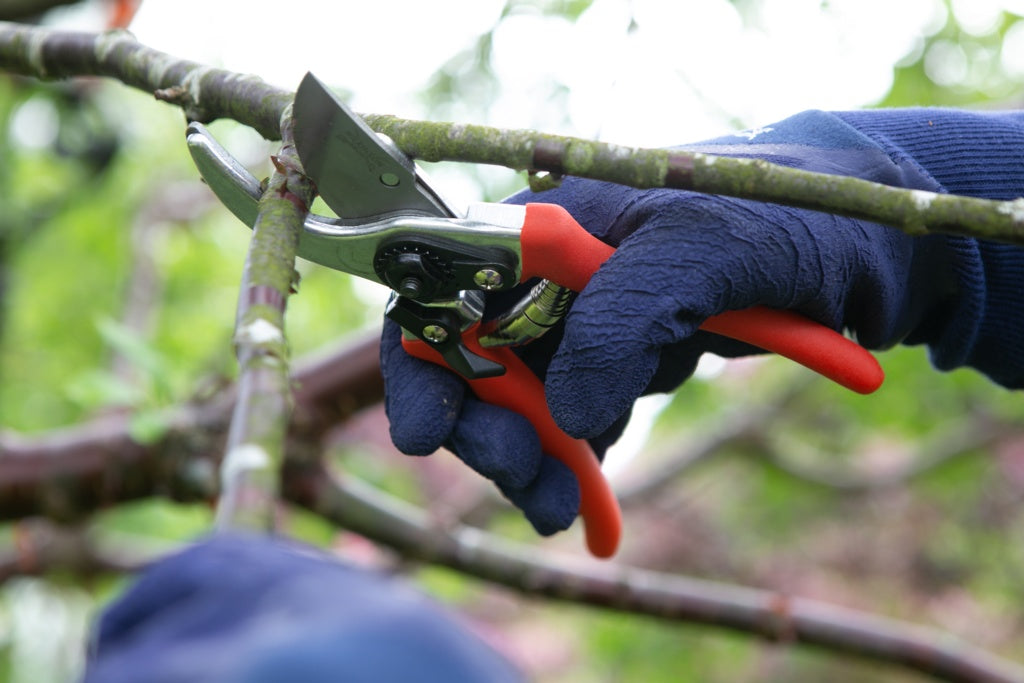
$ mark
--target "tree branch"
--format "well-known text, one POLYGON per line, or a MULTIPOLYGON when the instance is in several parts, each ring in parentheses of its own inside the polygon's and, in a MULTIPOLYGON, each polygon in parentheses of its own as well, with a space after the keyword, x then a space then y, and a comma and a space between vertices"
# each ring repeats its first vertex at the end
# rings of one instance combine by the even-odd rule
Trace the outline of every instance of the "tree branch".
POLYGON ((803 482, 847 493, 864 493, 903 485, 955 459, 964 457, 997 443, 1020 431, 1016 427, 987 415, 971 415, 951 428, 947 426, 924 438, 924 443, 901 464, 881 474, 863 474, 831 464, 821 467, 803 464, 786 455, 792 447, 780 445, 771 432, 782 433, 786 430, 767 429, 789 410, 809 381, 793 383, 776 396, 753 405, 738 406, 687 443, 686 447, 665 458, 642 479, 630 482, 616 488, 617 496, 624 507, 634 503, 649 501, 694 467, 734 446, 749 446, 754 459, 803 482))
POLYGON ((692 468, 734 445, 757 442, 768 426, 773 423, 792 406, 794 402, 814 379, 809 375, 802 375, 803 378, 789 383, 786 388, 770 398, 732 407, 729 411, 695 438, 687 442, 686 448, 665 458, 642 479, 617 487, 616 494, 623 506, 650 501, 692 468))
MULTIPOLYGON (((885 224, 911 234, 947 233, 1024 244, 1024 199, 997 201, 903 189, 850 177, 804 171, 753 159, 732 158, 678 150, 633 148, 577 138, 473 125, 416 121, 381 115, 363 116, 372 129, 387 134, 408 155, 428 161, 454 161, 499 165, 518 170, 536 170, 613 182, 640 188, 666 187, 758 200, 849 216, 885 224)), ((125 32, 92 34, 64 32, 0 23, 0 69, 40 78, 92 75, 108 76, 182 107, 190 118, 203 121, 224 117, 248 124, 270 140, 279 137, 279 118, 293 94, 270 86, 259 79, 178 59, 141 45, 125 32)))
MULTIPOLYGON (((109 505, 160 495, 181 501, 209 500, 216 495, 216 464, 224 450, 225 432, 236 401, 234 386, 211 399, 166 411, 162 416, 165 432, 155 442, 143 444, 133 440, 130 415, 113 415, 30 438, 0 431, 0 520, 7 521, 39 516, 66 522, 78 521, 109 505)), ((304 360, 291 375, 295 388, 292 434, 296 442, 317 444, 326 432, 359 410, 379 403, 384 393, 378 365, 378 334, 373 334, 320 357, 304 360)))
POLYGON ((874 221, 902 230, 909 234, 950 233, 1024 244, 1024 197, 1011 201, 996 201, 898 188, 852 177, 813 172, 774 164, 759 159, 735 158, 678 150, 633 148, 570 137, 546 135, 526 130, 505 130, 481 126, 413 121, 390 116, 365 115, 366 122, 377 131, 388 135, 408 155, 428 161, 449 160, 506 166, 517 170, 536 170, 608 181, 639 188, 671 188, 764 201, 874 221))
POLYGON ((294 267, 301 231, 314 195, 313 184, 303 173, 294 144, 290 107, 282 120, 284 142, 279 154, 273 158, 275 170, 260 200, 241 283, 234 339, 241 374, 237 386, 238 396, 231 421, 221 473, 221 490, 215 526, 222 530, 270 530, 274 528, 280 476, 291 407, 291 394, 284 320, 287 298, 297 285, 298 275, 294 267))
POLYGON ((441 565, 530 596, 601 607, 673 621, 704 624, 742 632, 774 641, 798 642, 905 667, 947 680, 975 683, 1019 683, 1024 680, 1024 668, 934 630, 807 599, 793 598, 782 594, 586 560, 555 559, 555 553, 509 543, 480 530, 462 525, 439 529, 423 511, 352 478, 333 478, 317 464, 292 465, 286 477, 286 497, 331 521, 418 560, 441 565))
POLYGON ((280 118, 294 94, 268 85, 256 76, 244 75, 178 58, 141 45, 126 31, 99 33, 71 32, 0 22, 0 70, 41 79, 54 79, 92 75, 109 77, 181 107, 191 120, 206 121, 221 118, 230 118, 253 128, 267 139, 280 139, 280 118))

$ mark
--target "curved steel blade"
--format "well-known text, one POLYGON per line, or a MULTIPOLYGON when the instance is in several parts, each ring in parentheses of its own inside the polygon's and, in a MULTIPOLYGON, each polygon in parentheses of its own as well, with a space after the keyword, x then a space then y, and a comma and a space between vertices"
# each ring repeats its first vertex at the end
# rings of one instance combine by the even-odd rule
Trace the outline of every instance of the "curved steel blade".
POLYGON ((344 219, 370 218, 397 211, 420 212, 435 216, 454 216, 453 210, 419 177, 414 163, 393 145, 380 138, 329 89, 311 73, 307 73, 297 91, 294 104, 295 134, 296 147, 305 171, 316 183, 318 192, 330 208, 344 219))

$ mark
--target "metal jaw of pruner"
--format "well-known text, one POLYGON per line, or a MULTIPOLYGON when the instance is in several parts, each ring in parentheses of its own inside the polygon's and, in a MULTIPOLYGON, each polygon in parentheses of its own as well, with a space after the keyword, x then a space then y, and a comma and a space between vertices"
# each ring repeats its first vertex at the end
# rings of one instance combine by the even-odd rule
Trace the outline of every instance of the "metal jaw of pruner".
MULTIPOLYGON (((402 210, 355 218, 333 218, 310 213, 305 221, 298 248, 299 257, 388 286, 394 292, 385 314, 400 324, 407 336, 422 340, 440 352, 450 367, 468 379, 498 376, 506 371, 502 366, 467 349, 462 336, 482 322, 484 292, 506 290, 520 283, 521 267, 520 229, 524 221, 522 206, 487 203, 472 204, 461 218, 431 190, 437 209, 402 210)), ((263 191, 261 183, 200 124, 192 122, 187 129, 187 147, 204 181, 225 206, 245 224, 253 228, 258 214, 257 204, 263 191)), ((478 338, 484 347, 516 345, 530 342, 558 323, 567 309, 571 292, 546 280, 539 283, 509 312, 488 325, 488 332, 478 338)), ((428 188, 420 173, 413 167, 416 182, 428 188)), ((394 177, 382 177, 380 183, 394 182, 394 177)))

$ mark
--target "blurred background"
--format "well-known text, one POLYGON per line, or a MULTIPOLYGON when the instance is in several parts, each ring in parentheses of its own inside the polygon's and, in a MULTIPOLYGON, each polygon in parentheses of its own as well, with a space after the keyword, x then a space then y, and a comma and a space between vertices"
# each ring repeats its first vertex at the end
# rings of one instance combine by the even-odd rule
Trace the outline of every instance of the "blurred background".
MULTIPOLYGON (((336 87, 358 111, 542 130, 632 145, 667 146, 770 123, 800 110, 926 105, 1013 109, 1024 105, 1024 0, 707 0, 697 3, 626 0, 465 0, 449 3, 144 0, 130 28, 142 43, 181 57, 256 75, 291 89, 308 69, 336 87)), ((1020 662, 1024 654, 1024 410, 1019 399, 968 370, 937 374, 921 348, 899 348, 880 355, 889 382, 873 397, 852 396, 781 360, 708 361, 676 395, 648 399, 608 465, 626 508, 627 542, 619 560, 630 565, 775 590, 937 627, 1020 662)), ((118 84, 94 79, 51 84, 0 76, 0 430, 32 436, 107 413, 130 413, 138 440, 159 438, 161 409, 207 394, 230 381, 235 371, 230 339, 247 233, 202 186, 185 150, 181 112, 118 84)), ((287 532, 360 561, 400 569, 454 608, 539 681, 918 681, 916 675, 825 652, 768 644, 729 632, 522 598, 441 569, 416 566, 299 510, 287 511, 287 532)), ((23 683, 72 679, 81 665, 90 619, 126 584, 126 574, 57 567, 40 578, 0 572, 0 682, 23 683)), ((338 430, 330 454, 332 465, 449 519, 462 519, 524 542, 535 542, 528 525, 450 457, 408 460, 391 450, 382 411, 370 409, 338 430)), ((289 337, 297 359, 379 325, 383 293, 336 272, 303 263, 301 292, 288 303, 289 337)), ((72 531, 117 566, 143 562, 202 534, 212 521, 209 507, 150 500, 101 511, 72 531)), ((455 201, 497 200, 525 184, 524 176, 503 169, 434 163, 428 172, 455 201)), ((111 2, 88 0, 22 19, 73 29, 101 30, 111 18, 111 2)), ((212 131, 260 177, 275 146, 231 122, 216 122, 212 131)), ((0 525, 0 552, 15 555, 25 529, 39 520, 0 525)), ((536 546, 580 554, 579 529, 536 546)))

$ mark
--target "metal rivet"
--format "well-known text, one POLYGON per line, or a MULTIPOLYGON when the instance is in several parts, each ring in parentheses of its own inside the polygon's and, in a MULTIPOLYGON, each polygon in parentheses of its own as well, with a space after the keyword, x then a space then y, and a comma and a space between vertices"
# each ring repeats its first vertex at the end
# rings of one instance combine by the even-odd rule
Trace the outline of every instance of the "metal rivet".
POLYGON ((423 338, 432 343, 437 344, 445 342, 448 337, 448 332, 443 326, 432 324, 424 327, 422 331, 423 338))
POLYGON ((398 186, 400 182, 400 178, 396 174, 388 172, 384 172, 379 178, 381 183, 389 187, 394 187, 398 186))
POLYGON ((491 268, 484 268, 474 274, 474 280, 475 284, 485 291, 489 291, 497 289, 501 287, 503 283, 502 275, 496 270, 491 268))

